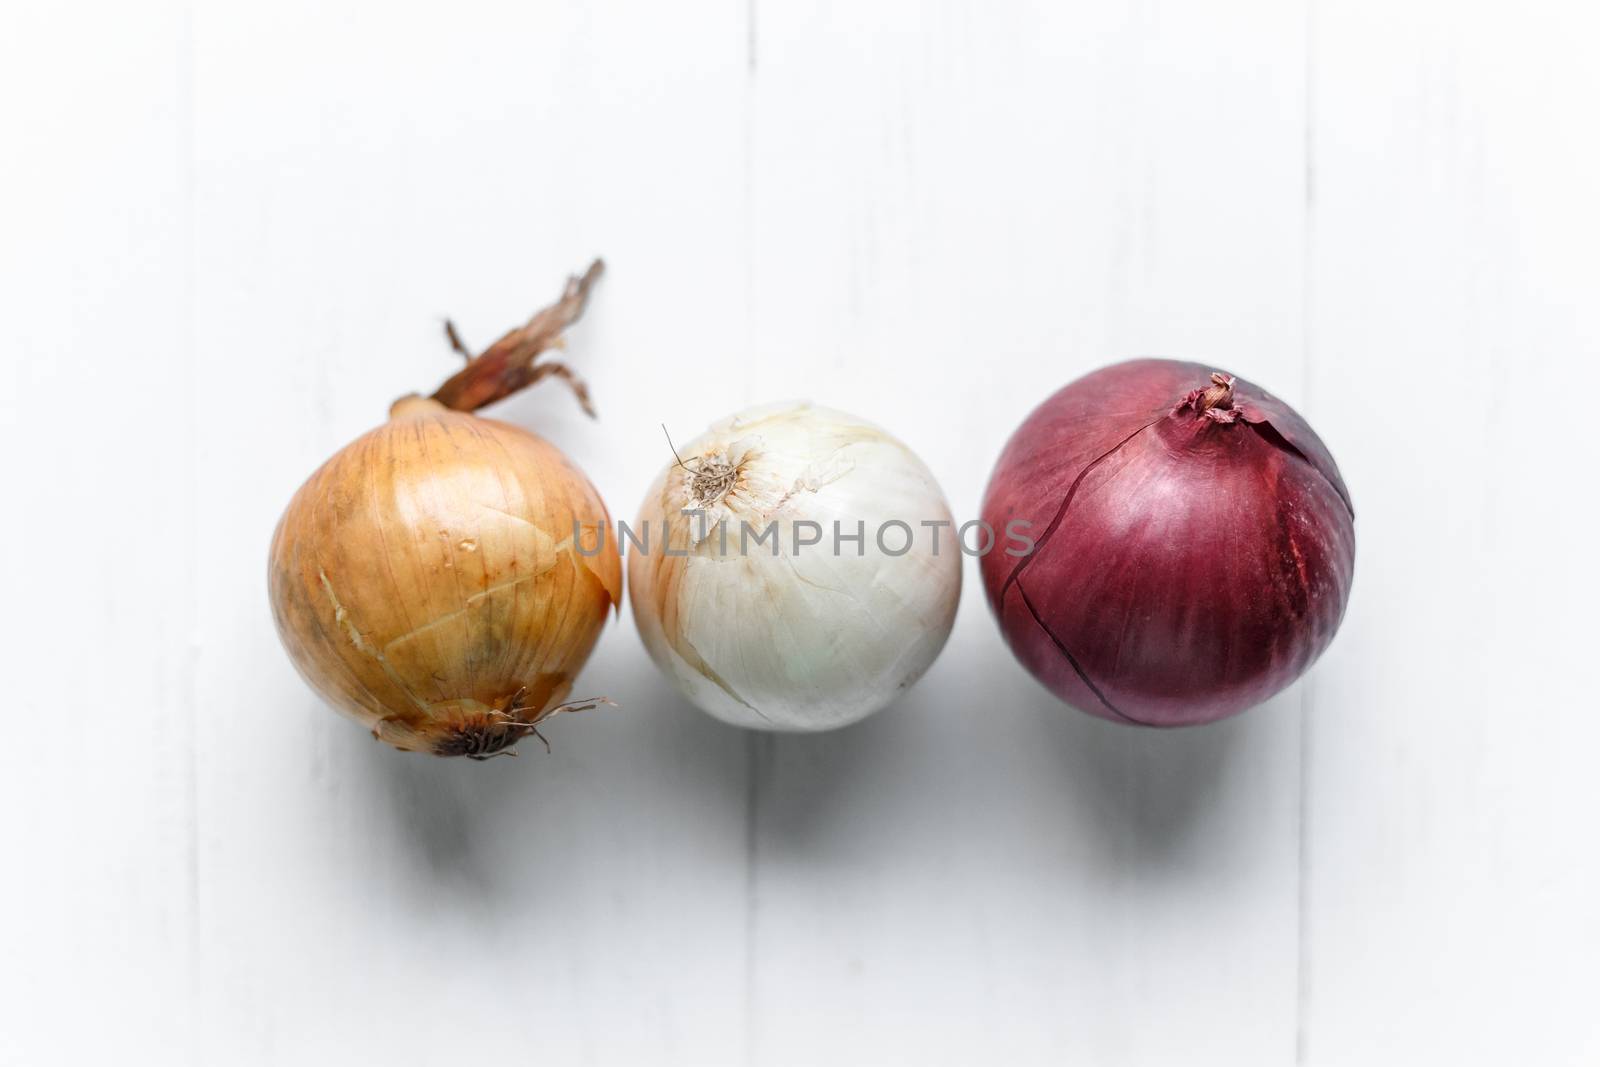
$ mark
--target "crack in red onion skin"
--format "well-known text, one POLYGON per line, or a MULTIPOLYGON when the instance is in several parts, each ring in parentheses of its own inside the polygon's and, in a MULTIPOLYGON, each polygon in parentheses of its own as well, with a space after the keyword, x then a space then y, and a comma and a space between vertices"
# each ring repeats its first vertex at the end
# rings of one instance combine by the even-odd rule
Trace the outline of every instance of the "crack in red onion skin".
POLYGON ((1083 670, 1076 658, 1040 616, 1028 596, 1026 589, 1019 581, 1015 583, 1014 587, 1022 602, 1038 626, 1052 641, 1082 682, 1093 694, 1098 701, 1118 719, 1134 725, 1160 725, 1145 722, 1128 716, 1117 708, 1094 683, 1083 670))
POLYGON ((1007 576, 997 596, 1002 600, 1011 585, 1019 580, 1030 561, 1036 557, 1038 548, 1042 547, 1057 530, 1084 478, 1097 466, 1111 457, 1132 438, 1155 424, 1153 420, 1135 430, 1111 448, 1094 459, 1078 474, 1065 494, 1051 521, 1037 540, 1034 552, 1020 558, 1007 576))
POLYGON ((983 518, 1000 531, 1013 519, 1026 519, 1043 531, 1032 555, 1019 559, 997 551, 980 560, 986 589, 1006 639, 1021 662, 1060 698, 1093 715, 1148 725, 1173 726, 1214 721, 1265 700, 1297 678, 1330 643, 1347 603, 1354 563, 1353 510, 1336 465, 1320 439, 1291 408, 1248 382, 1233 378, 1226 408, 1210 415, 1182 401, 1211 384, 1212 366, 1163 360, 1139 360, 1096 371, 1047 399, 1017 430, 998 462, 984 502, 983 518))

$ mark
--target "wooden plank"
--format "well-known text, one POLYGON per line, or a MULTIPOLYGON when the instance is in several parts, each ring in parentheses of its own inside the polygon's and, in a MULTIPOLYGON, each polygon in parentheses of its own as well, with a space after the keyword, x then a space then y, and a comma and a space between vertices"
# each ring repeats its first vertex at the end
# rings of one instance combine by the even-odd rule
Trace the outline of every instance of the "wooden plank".
MULTIPOLYGON (((1304 26, 1298 5, 977 4, 761 6, 752 95, 753 400, 800 393, 864 413, 903 435, 937 471, 959 517, 974 517, 990 467, 1011 429, 1050 391, 1102 363, 1149 353, 1213 360, 1298 401, 1305 383, 1302 359, 1304 26)), ((970 566, 962 613, 945 656, 900 705, 836 735, 758 743, 752 997, 757 1062, 896 1061, 911 1053, 933 1062, 1261 1063, 1293 1055, 1296 974, 1299 692, 1223 726, 1173 733, 1139 732, 1070 712, 1033 684, 1003 648, 970 566)))
POLYGON ((396 754, 325 709, 293 673, 270 628, 264 578, 267 538, 291 491, 327 455, 384 417, 394 396, 437 383, 458 365, 439 328, 446 314, 480 347, 554 297, 565 274, 602 252, 611 264, 588 320, 571 335, 570 361, 590 380, 602 420, 592 425, 560 387, 544 388, 493 413, 544 433, 584 466, 618 516, 629 516, 666 450, 658 423, 689 419, 740 335, 738 233, 723 212, 740 191, 738 83, 745 59, 742 7, 564 3, 422 11, 299 4, 208 12, 199 17, 199 344, 205 355, 200 573, 208 648, 200 678, 203 830, 202 1058, 302 1061, 346 1054, 363 1061, 442 1062, 461 1057, 698 1064, 728 1060, 740 1044, 745 828, 744 740, 670 699, 625 619, 607 632, 579 687, 612 695, 624 708, 557 721, 546 731, 555 749, 480 765, 396 754))
POLYGON ((1600 579, 1588 529, 1589 380, 1600 350, 1597 309, 1600 154, 1590 136, 1600 77, 1587 53, 1597 27, 1594 12, 1573 5, 1319 4, 1315 27, 1314 418, 1335 446, 1356 500, 1359 545, 1355 596, 1344 631, 1319 675, 1310 758, 1306 1062, 1592 1062, 1600 1052, 1590 969, 1600 942, 1600 863, 1591 847, 1596 794, 1588 757, 1600 736, 1585 670, 1600 579))
POLYGON ((0 967, 0 1060, 10 1063, 109 1061, 131 1047, 159 1056, 187 1043, 196 911, 193 770, 194 419, 189 310, 188 48, 181 9, 165 4, 134 11, 101 4, 76 4, 54 9, 8 7, 0 23, 0 189, 0 307, 4 307, 8 385, 0 394, 8 498, 0 545, 5 600, 8 742, 0 747, 0 837, 6 849, 4 967, 0 967))

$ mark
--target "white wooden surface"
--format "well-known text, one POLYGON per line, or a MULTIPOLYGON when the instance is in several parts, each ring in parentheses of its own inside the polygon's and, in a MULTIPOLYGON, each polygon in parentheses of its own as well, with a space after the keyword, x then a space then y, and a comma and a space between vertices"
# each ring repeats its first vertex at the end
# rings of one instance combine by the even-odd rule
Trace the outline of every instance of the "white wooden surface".
POLYGON ((569 3, 439 5, 23 4, 0 7, 0 290, 7 383, 0 400, 10 506, 0 527, 9 730, 0 751, 0 1063, 625 1063, 1568 1064, 1600 1059, 1594 963, 1600 944, 1592 430, 1600 339, 1600 72, 1590 56, 1600 20, 1582 3, 1299 2, 569 3), (605 638, 585 677, 626 707, 551 726, 554 753, 474 765, 396 755, 318 704, 278 650, 263 595, 266 542, 282 504, 317 462, 454 366, 438 332, 446 313, 479 345, 528 312, 596 251, 613 267, 571 346, 603 414, 591 425, 559 389, 515 399, 496 413, 538 429, 577 457, 623 517, 665 457, 658 423, 683 433, 749 402, 804 395, 872 417, 915 446, 968 517, 1006 434, 1048 391, 1100 363, 1148 352, 1211 360, 1268 385, 1308 414, 1340 461, 1358 506, 1358 580, 1344 631, 1307 680, 1249 716, 1195 732, 1139 733, 1056 706, 1001 646, 972 570, 949 649, 906 700, 863 725, 824 737, 764 737, 721 726, 682 704, 658 681, 625 617, 605 638))

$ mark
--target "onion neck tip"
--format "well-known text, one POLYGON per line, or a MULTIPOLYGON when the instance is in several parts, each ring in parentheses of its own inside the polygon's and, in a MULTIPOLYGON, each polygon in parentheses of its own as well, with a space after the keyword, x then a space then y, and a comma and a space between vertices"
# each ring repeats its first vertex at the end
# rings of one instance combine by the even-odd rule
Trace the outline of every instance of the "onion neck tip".
POLYGON ((433 413, 443 410, 444 406, 436 400, 415 393, 411 393, 396 399, 391 405, 389 412, 390 419, 433 413))
POLYGON ((1184 396, 1173 408, 1173 415, 1185 409, 1191 409, 1198 415, 1220 424, 1231 424, 1238 418, 1238 411, 1233 407, 1235 377, 1219 372, 1213 372, 1210 376, 1210 386, 1193 390, 1184 396))

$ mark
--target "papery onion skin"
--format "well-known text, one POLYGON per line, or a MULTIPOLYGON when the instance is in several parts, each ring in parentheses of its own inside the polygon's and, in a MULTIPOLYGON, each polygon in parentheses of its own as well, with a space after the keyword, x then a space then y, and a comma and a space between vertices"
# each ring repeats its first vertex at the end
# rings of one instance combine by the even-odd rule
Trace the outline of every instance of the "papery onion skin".
MULTIPOLYGON (((946 500, 926 466, 900 442, 865 420, 823 407, 790 403, 758 408, 724 420, 678 450, 684 463, 669 462, 647 492, 636 526, 651 531, 650 552, 628 548, 629 592, 638 629, 651 657, 690 701, 722 721, 755 729, 793 732, 832 729, 857 721, 884 707, 919 678, 937 657, 950 632, 959 599, 962 562, 953 527, 944 528, 941 554, 932 554, 932 535, 920 521, 952 521, 946 500), (732 489, 706 522, 712 530, 720 517, 729 522, 729 551, 724 555, 717 533, 692 544, 691 473, 731 448, 738 465, 732 489), (875 541, 879 522, 903 520, 917 533, 906 555, 886 556, 875 541), (741 553, 738 540, 742 521, 758 531, 777 521, 782 550, 775 559, 764 546, 741 553), (826 531, 825 543, 792 551, 795 520, 819 521, 826 531), (862 556, 850 544, 834 555, 831 524, 836 518, 849 533, 861 522, 866 532, 862 556), (658 531, 670 530, 668 545, 682 557, 665 553, 658 531)), ((903 537, 887 541, 896 550, 903 537)))
MULTIPOLYGON (((270 550, 269 593, 279 636, 300 674, 333 706, 369 727, 377 738, 405 750, 484 758, 507 750, 547 716, 562 706, 621 593, 621 562, 612 539, 597 543, 610 518, 600 497, 583 473, 548 441, 517 427, 448 407, 436 398, 407 397, 395 403, 390 420, 337 452, 296 492, 276 529, 270 550), (581 529, 583 552, 574 544, 574 528, 581 529)), ((567 375, 557 364, 529 365, 578 314, 597 268, 571 284, 562 313, 509 334, 448 383, 473 392, 472 404, 487 403, 548 374, 567 375)))
POLYGON ((1100 369, 1066 386, 1039 406, 1011 437, 994 469, 982 508, 984 520, 1002 530, 1010 520, 1028 520, 1037 547, 1021 559, 994 552, 980 561, 987 597, 1014 654, 1047 688, 1077 709, 1114 721, 1160 727, 1207 723, 1238 713, 1271 697, 1297 679, 1330 644, 1343 616, 1352 586, 1355 547, 1353 507, 1339 471, 1323 442, 1292 408, 1253 384, 1195 363, 1145 358, 1100 369))

